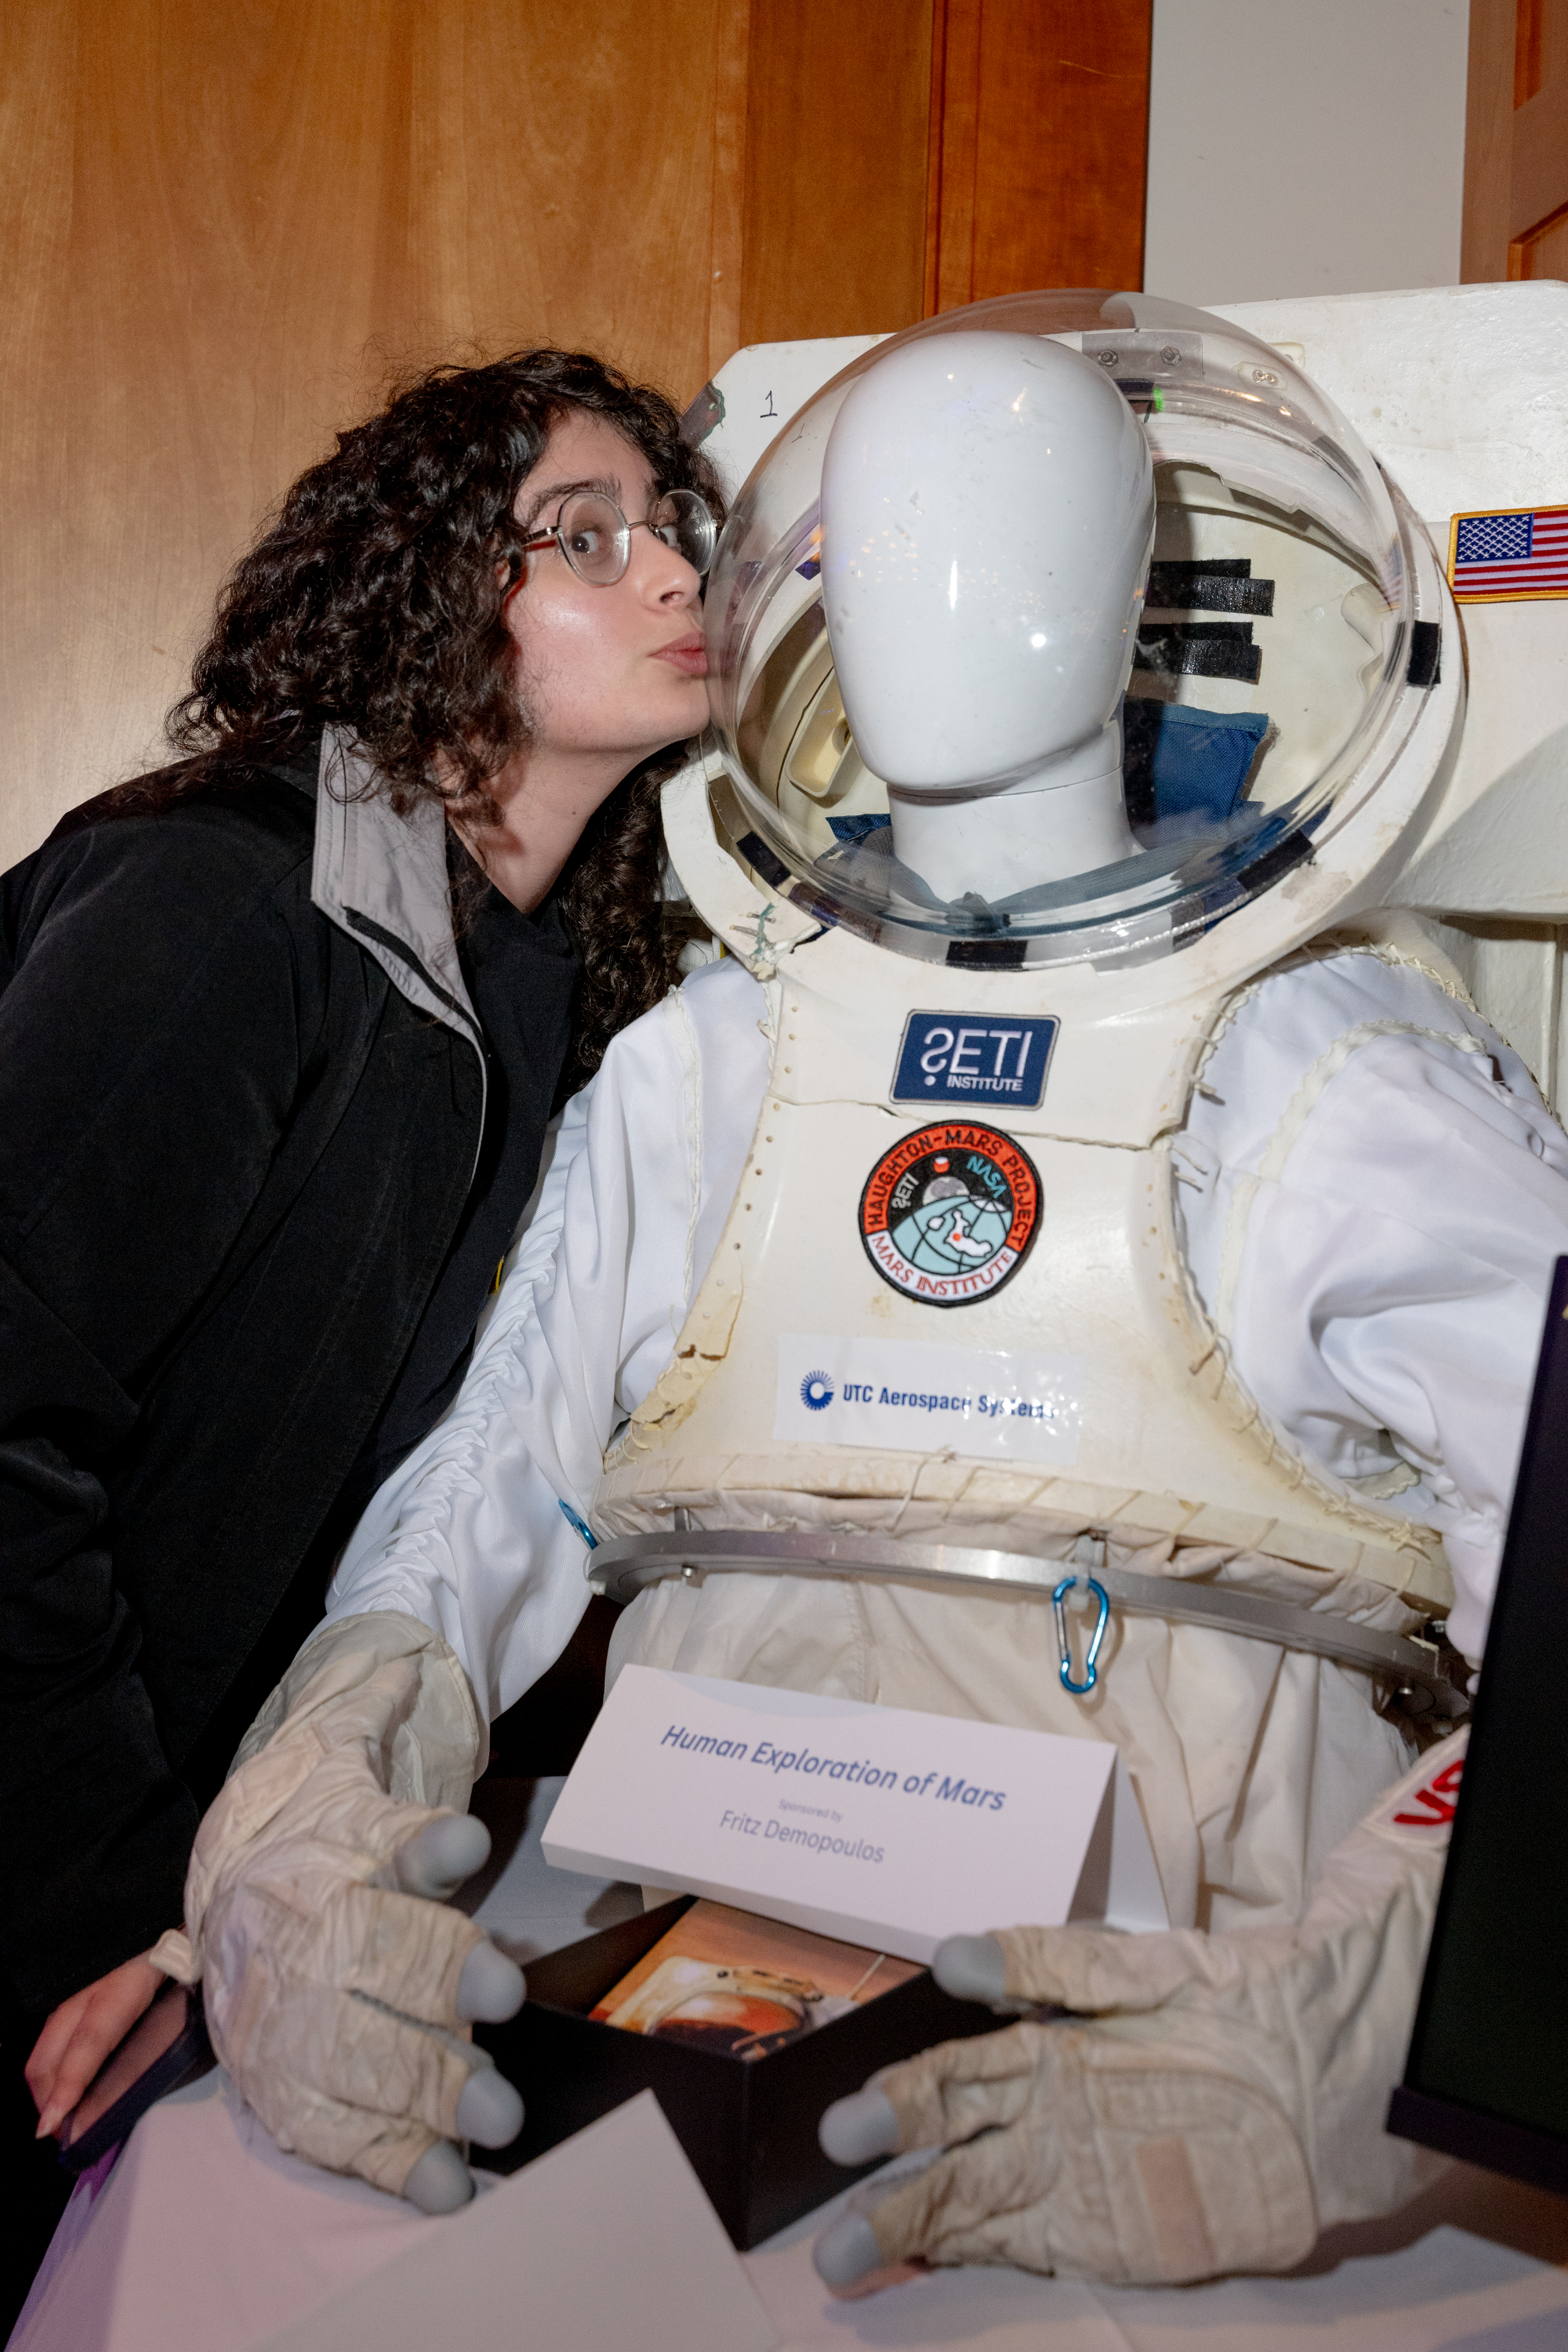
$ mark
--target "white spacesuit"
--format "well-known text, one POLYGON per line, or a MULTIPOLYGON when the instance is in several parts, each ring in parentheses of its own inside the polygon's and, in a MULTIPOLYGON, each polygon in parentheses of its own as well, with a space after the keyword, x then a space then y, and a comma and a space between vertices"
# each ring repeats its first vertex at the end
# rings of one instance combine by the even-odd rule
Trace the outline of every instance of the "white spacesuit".
POLYGON ((408 1840, 483 1767, 483 1727, 559 1654, 595 1578, 625 1600, 611 1669, 632 1661, 1114 1740, 1130 1763, 1178 1936, 1133 1940, 1113 1965, 1085 1929, 977 1960, 974 1991, 1110 2011, 1101 2032, 1016 2027, 941 2097, 900 2074, 859 2150, 1013 2125, 933 2168, 924 2204, 837 2247, 839 2277, 913 2251, 1163 2278, 1299 2258, 1321 2223, 1395 2203, 1423 2159, 1380 2135, 1436 1884, 1432 1854, 1355 1827, 1415 1759, 1410 1722, 1456 1708, 1428 1621, 1479 1657, 1552 1261, 1568 1244, 1568 1146, 1531 1077, 1390 888, 1450 773, 1463 704, 1452 608, 1426 539, 1331 404, 1267 346, 1198 313, 1035 297, 930 323, 845 371, 801 413, 740 499, 708 592, 717 747, 666 792, 674 867, 731 954, 625 1034, 574 1105, 457 1403, 372 1505, 340 1563, 328 1611, 202 1828, 172 1969, 205 1977, 215 2038, 266 2118, 292 2145, 440 2207, 467 2186, 450 2145, 473 2054, 455 2029, 475 2009, 476 1928, 409 1895, 408 1840), (1119 2235, 1060 2221, 1066 2182, 1119 2179, 1108 2130, 1149 2226, 1119 2235), (1148 2110, 1105 2121, 1105 2064, 1148 2110), (1032 2155, 1000 2184, 988 2150, 1021 2133, 1032 2155), (1153 2032, 1163 2073, 1125 2072, 1153 2032))

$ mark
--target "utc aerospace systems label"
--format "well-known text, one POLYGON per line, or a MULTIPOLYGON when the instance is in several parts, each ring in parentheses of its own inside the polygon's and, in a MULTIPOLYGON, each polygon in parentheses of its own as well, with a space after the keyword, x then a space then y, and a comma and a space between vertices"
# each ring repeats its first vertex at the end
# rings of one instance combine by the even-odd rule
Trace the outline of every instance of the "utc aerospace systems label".
POLYGON ((1012 1139, 988 1128, 956 1120, 923 1128, 903 1138, 876 1162, 864 1187, 859 1210, 861 1237, 872 1263, 887 1283, 918 1301, 943 1307, 973 1303, 999 1290, 1017 1270, 1034 1240, 1043 1205, 1040 1181, 1033 1163, 1012 1139))
POLYGON ((978 1349, 944 1345, 816 1335, 780 1335, 774 1435, 789 1441, 985 1456, 1069 1466, 1078 1460, 1085 1366, 1082 1356, 978 1349))

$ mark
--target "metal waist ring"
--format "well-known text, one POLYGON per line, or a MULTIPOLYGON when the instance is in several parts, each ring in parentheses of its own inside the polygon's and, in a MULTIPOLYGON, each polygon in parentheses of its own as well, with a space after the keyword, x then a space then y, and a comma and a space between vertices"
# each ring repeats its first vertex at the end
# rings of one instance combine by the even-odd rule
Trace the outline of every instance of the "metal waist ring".
MULTIPOLYGON (((588 1579, 617 1602, 629 1602, 644 1587, 668 1577, 697 1582, 710 1572, 757 1572, 891 1581, 1002 1597, 1052 1598, 1062 1580, 1063 1561, 997 1550, 823 1529, 731 1529, 650 1531, 607 1539, 584 1561, 588 1579)), ((1068 1589, 1087 1568, 1111 1607, 1178 1623, 1188 1622, 1327 1658, 1389 1685, 1401 1712, 1456 1722, 1468 1713, 1468 1696, 1447 1677, 1436 1646, 1248 1591, 1168 1575, 1150 1576, 1100 1564, 1098 1556, 1076 1563, 1068 1589)))

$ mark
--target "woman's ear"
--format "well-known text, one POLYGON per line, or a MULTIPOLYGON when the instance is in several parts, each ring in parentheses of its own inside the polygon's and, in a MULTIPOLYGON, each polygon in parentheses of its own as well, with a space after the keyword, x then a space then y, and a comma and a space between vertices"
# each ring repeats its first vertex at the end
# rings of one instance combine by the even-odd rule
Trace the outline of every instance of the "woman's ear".
POLYGON ((526 560, 520 551, 514 549, 496 562, 497 584, 502 588, 502 609, 521 584, 526 573, 526 560))

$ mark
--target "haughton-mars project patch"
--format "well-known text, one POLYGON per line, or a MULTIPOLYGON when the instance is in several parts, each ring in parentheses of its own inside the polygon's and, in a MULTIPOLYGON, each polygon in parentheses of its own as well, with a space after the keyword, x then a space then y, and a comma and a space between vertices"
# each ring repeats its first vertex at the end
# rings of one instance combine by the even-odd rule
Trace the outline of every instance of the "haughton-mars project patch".
POLYGON ((1033 1242, 1041 1213, 1042 1191, 1038 1172, 1026 1153, 1009 1138, 994 1129, 963 1120, 929 1125, 906 1135, 874 1163, 861 1195, 858 1213, 862 1240, 873 1265, 888 1283, 913 1299, 944 1307, 972 1303, 998 1291, 1017 1270, 1033 1242))

